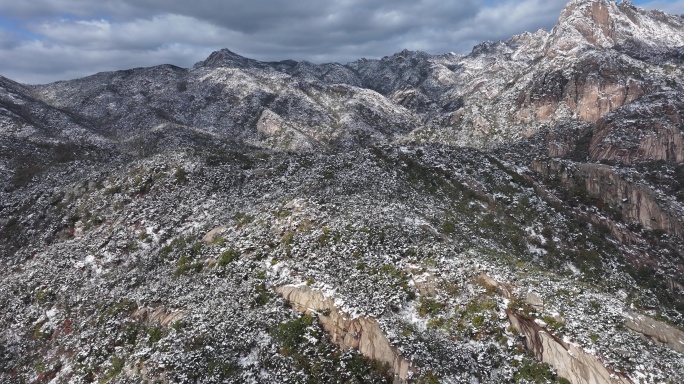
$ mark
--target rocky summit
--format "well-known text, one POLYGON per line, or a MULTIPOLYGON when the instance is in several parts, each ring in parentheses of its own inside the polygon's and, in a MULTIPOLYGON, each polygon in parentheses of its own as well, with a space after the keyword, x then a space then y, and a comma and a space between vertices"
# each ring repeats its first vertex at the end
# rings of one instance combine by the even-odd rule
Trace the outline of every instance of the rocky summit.
POLYGON ((377 60, 362 59, 346 64, 251 60, 225 49, 187 69, 168 65, 105 73, 44 85, 24 85, 0 77, 0 381, 7 383, 220 383, 631 383, 682 383, 684 374, 684 18, 609 0, 573 0, 566 6, 554 28, 478 45, 466 56, 405 51, 377 60))

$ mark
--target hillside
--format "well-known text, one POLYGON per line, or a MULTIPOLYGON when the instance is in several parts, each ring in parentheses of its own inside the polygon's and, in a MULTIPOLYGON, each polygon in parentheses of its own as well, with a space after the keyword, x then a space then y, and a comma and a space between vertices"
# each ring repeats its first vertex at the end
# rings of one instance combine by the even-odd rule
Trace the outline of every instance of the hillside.
POLYGON ((608 0, 571 0, 552 29, 479 44, 467 56, 405 51, 377 60, 362 59, 349 63, 261 62, 221 49, 189 69, 167 65, 96 74, 82 79, 31 86, 0 78, 0 382, 133 382, 340 383, 374 382, 447 383, 497 382, 646 383, 684 383, 684 18, 608 0))

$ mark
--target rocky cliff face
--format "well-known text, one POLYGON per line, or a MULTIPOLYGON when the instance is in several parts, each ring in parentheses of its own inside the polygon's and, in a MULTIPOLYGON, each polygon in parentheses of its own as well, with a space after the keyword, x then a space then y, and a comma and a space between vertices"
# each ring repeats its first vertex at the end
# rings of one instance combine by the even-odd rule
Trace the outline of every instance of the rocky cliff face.
MULTIPOLYGON (((679 282, 684 266, 680 260, 682 253, 680 241, 682 237, 682 225, 679 203, 633 173, 622 171, 614 167, 598 164, 551 160, 532 162, 530 169, 539 177, 540 182, 555 190, 561 198, 562 203, 580 219, 602 228, 623 244, 634 244, 637 249, 624 256, 633 269, 639 269, 647 266, 670 270, 675 281, 679 282), (670 235, 672 243, 666 246, 658 240, 662 235, 670 235)), ((682 290, 671 288, 673 294, 678 295, 682 290)))
POLYGON ((668 347, 681 353, 684 353, 684 332, 667 324, 655 320, 639 314, 633 313, 628 313, 626 316, 626 326, 630 329, 641 334, 650 339, 652 339, 667 345, 668 347))
POLYGON ((435 382, 609 382, 682 382, 684 369, 678 327, 684 325, 684 258, 683 61, 682 17, 645 11, 625 2, 585 0, 569 2, 554 30, 527 33, 503 42, 483 42, 467 56, 404 51, 378 60, 360 60, 344 65, 287 61, 259 62, 222 49, 191 68, 163 66, 106 73, 72 81, 28 87, 0 77, 0 307, 0 382, 162 381, 167 382, 435 382))
POLYGON ((531 169, 546 178, 555 180, 563 184, 567 189, 572 190, 579 195, 586 194, 586 197, 599 199, 602 205, 608 209, 618 212, 621 216, 620 220, 629 223, 638 224, 649 230, 660 230, 677 237, 682 236, 682 224, 679 216, 674 216, 668 213, 677 210, 657 201, 658 197, 646 186, 636 185, 624 179, 611 167, 606 165, 581 163, 570 167, 566 164, 558 162, 534 162, 531 169))
MULTIPOLYGON (((523 298, 517 298, 515 293, 520 294, 520 289, 509 283, 502 283, 485 274, 481 274, 478 278, 485 286, 496 291, 516 305, 510 305, 505 312, 512 328, 522 335, 527 349, 533 353, 538 359, 549 364, 557 370, 558 374, 572 383, 582 384, 589 383, 631 383, 636 382, 610 366, 610 363, 599 356, 594 355, 589 351, 565 337, 561 338, 557 333, 563 330, 557 326, 565 321, 559 314, 547 317, 542 320, 529 314, 541 310, 543 313, 548 301, 533 290, 527 290, 523 298), (549 330, 549 321, 554 330, 549 330), (517 307, 521 302, 523 307, 517 307)), ((678 329, 640 314, 624 311, 622 314, 625 326, 645 338, 665 344, 669 348, 675 351, 681 352, 684 334, 678 329)))
POLYGON ((313 291, 307 287, 284 286, 276 288, 276 292, 282 295, 284 299, 300 312, 316 315, 322 326, 329 334, 333 342, 345 349, 351 348, 357 350, 363 355, 371 359, 387 364, 391 367, 391 371, 403 381, 407 379, 409 372, 413 373, 411 367, 411 362, 402 357, 398 350, 391 345, 375 319, 362 316, 356 318, 342 311, 335 305, 334 300, 327 298, 320 293, 313 291))
POLYGON ((684 139, 682 133, 682 119, 684 108, 677 93, 663 93, 657 95, 649 96, 650 103, 624 108, 606 116, 596 125, 589 152, 590 157, 596 161, 608 161, 628 164, 641 163, 651 161, 662 161, 672 163, 684 163, 684 139))
POLYGON ((581 349, 554 336, 541 326, 532 320, 509 311, 508 316, 512 327, 524 334, 527 347, 541 360, 554 366, 558 372, 558 374, 574 384, 632 383, 632 381, 620 374, 609 370, 595 357, 585 352, 581 349))
POLYGON ((566 117, 569 112, 572 117, 582 121, 594 123, 609 112, 623 105, 637 100, 644 95, 646 86, 642 80, 624 77, 625 69, 623 63, 602 63, 600 70, 596 65, 595 58, 587 58, 577 63, 572 78, 567 78, 560 72, 542 73, 531 82, 518 98, 517 104, 520 109, 516 117, 527 123, 536 122, 556 122, 566 117))

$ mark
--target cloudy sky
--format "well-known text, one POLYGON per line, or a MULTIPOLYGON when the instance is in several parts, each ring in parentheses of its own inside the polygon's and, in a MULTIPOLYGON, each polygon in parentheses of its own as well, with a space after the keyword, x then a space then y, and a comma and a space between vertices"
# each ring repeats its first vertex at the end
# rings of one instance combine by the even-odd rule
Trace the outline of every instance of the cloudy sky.
MULTIPOLYGON (((405 48, 433 53, 454 51, 465 53, 480 41, 506 39, 521 32, 553 27, 566 0, 249 0, 0 0, 0 75, 27 83, 42 83, 85 76, 95 72, 169 63, 187 68, 219 48, 228 48, 241 55, 262 60, 308 60, 316 63, 335 61, 344 63, 361 57, 376 58, 392 54, 405 48)), ((636 5, 684 14, 684 0, 632 0, 636 5)))

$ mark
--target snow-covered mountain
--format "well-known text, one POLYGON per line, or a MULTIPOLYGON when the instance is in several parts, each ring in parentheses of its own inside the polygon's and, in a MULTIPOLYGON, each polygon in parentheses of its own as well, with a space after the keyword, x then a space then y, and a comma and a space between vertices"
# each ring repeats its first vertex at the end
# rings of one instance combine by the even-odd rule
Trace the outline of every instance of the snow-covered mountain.
POLYGON ((347 64, 252 60, 225 49, 187 69, 168 65, 105 73, 71 81, 29 87, 0 77, 0 187, 0 382, 421 382, 495 382, 654 383, 684 381, 684 124, 684 18, 608 0, 572 0, 553 29, 480 44, 467 56, 404 51, 378 60, 361 59, 347 64))

